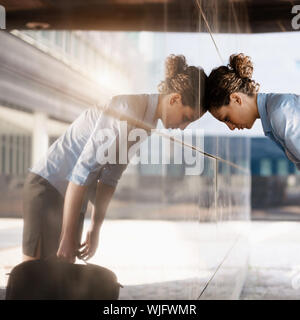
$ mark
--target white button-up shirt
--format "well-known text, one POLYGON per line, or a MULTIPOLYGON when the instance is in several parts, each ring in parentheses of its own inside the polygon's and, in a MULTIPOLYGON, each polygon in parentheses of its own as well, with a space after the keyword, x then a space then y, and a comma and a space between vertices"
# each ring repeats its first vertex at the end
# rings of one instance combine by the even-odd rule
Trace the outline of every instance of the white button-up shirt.
MULTIPOLYGON (((69 126, 65 133, 61 136, 51 145, 46 154, 29 170, 47 179, 64 197, 69 180, 79 185, 88 185, 95 189, 95 182, 100 181, 111 186, 116 186, 123 172, 126 168, 128 164, 100 164, 97 160, 96 154, 98 149, 103 141, 99 141, 99 130, 105 129, 113 129, 118 136, 119 121, 107 115, 97 107, 93 107, 86 110, 69 126)), ((114 109, 137 120, 143 121, 155 128, 157 123, 154 118, 158 103, 158 94, 142 94, 140 95, 122 95, 113 97, 105 107, 114 109)))

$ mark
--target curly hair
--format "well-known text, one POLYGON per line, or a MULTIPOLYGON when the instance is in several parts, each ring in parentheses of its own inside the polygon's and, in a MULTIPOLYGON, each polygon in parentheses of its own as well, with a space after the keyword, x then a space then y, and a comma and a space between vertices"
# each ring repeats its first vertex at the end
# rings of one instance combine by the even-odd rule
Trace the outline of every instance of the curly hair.
POLYGON ((161 81, 158 87, 158 91, 163 94, 180 93, 183 105, 188 105, 194 109, 198 107, 203 110, 205 110, 204 103, 204 98, 205 88, 207 77, 204 71, 201 67, 188 66, 186 62, 186 58, 182 55, 175 55, 171 54, 166 58, 165 65, 165 80, 161 81))
POLYGON ((252 80, 253 69, 253 65, 249 56, 245 56, 243 53, 231 55, 227 66, 223 66, 213 69, 208 78, 206 90, 205 105, 206 110, 210 110, 212 108, 219 108, 224 105, 228 105, 230 101, 230 96, 232 93, 239 92, 252 96, 259 91, 259 84, 252 80))

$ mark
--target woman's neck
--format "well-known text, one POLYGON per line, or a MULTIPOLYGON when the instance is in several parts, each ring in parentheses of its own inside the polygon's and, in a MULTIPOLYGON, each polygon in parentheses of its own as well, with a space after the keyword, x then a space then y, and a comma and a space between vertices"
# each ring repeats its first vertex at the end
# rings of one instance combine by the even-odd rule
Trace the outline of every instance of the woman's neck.
POLYGON ((159 94, 158 101, 158 103, 155 115, 155 121, 162 118, 162 112, 163 106, 162 108, 163 104, 163 101, 162 103, 164 96, 165 95, 159 94))
POLYGON ((253 99, 252 104, 253 102, 253 107, 256 119, 259 119, 260 117, 260 115, 258 110, 257 97, 258 95, 259 94, 255 93, 253 98, 251 99, 253 99))

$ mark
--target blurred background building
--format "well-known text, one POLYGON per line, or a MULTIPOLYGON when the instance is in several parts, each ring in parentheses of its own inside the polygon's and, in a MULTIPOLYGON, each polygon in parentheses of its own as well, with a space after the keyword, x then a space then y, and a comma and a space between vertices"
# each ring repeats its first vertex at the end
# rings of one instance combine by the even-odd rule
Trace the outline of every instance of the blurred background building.
POLYGON ((0 209, 1 215, 12 216, 21 216, 20 195, 21 188, 24 177, 28 170, 47 150, 49 146, 85 108, 92 107, 97 104, 105 104, 112 95, 132 92, 140 86, 144 88, 145 78, 145 65, 139 56, 138 37, 137 33, 119 33, 84 31, 25 31, 13 30, 9 33, 3 31, 0 35, 2 44, 1 57, 1 106, 0 110, 1 128, 0 148, 1 152, 0 163, 2 204, 0 209), (134 67, 139 71, 139 78, 134 71, 134 67))

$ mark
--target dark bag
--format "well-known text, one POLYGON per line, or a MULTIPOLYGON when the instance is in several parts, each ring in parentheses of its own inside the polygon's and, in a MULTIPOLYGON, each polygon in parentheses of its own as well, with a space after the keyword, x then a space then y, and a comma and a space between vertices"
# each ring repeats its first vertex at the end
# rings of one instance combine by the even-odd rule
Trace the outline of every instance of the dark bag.
POLYGON ((13 268, 9 276, 6 292, 6 300, 99 300, 117 300, 119 296, 119 291, 121 286, 117 281, 116 275, 111 271, 101 266, 90 264, 85 265, 77 264, 73 264, 54 258, 46 260, 35 260, 23 262, 13 268))

